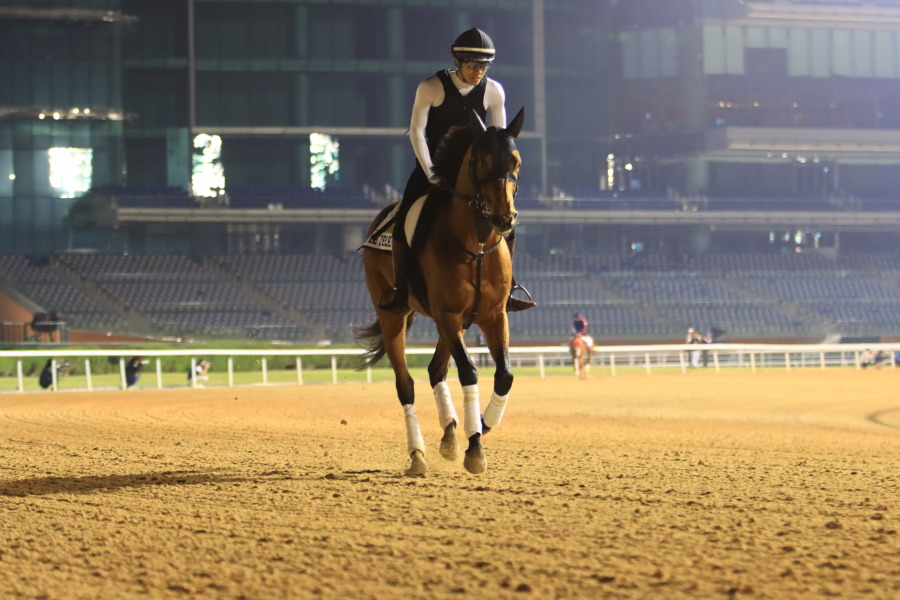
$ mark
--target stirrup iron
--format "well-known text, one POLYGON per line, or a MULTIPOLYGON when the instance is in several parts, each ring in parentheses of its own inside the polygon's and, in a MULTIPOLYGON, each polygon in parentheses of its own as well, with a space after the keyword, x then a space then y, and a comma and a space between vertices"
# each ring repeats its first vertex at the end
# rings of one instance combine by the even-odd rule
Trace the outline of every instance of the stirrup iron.
POLYGON ((536 302, 533 301, 532 296, 528 290, 524 287, 513 281, 506 305, 507 312, 516 312, 526 310, 536 306, 536 302), (529 298, 527 300, 515 298, 511 295, 517 290, 521 290, 529 298))

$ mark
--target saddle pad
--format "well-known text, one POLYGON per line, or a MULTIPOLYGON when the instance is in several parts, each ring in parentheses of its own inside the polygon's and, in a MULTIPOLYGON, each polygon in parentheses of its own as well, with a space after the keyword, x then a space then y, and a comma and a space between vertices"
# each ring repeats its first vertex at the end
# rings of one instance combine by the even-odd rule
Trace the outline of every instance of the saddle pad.
MULTIPOLYGON (((397 212, 399 208, 399 203, 385 217, 377 226, 374 233, 360 247, 389 252, 392 252, 392 239, 397 212)), ((406 217, 404 229, 408 244, 411 244, 417 223, 421 214, 427 194, 415 201, 409 210, 406 217)))
POLYGON ((365 242, 359 247, 389 252, 392 250, 392 231, 394 226, 394 222, 399 206, 399 204, 391 210, 377 226, 373 234, 367 238, 365 242))

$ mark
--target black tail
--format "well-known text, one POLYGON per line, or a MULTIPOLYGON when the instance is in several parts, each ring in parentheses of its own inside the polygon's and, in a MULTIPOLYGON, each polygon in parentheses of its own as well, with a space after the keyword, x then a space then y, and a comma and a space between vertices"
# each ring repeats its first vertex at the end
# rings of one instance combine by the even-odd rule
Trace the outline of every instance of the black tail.
MULTIPOLYGON (((354 328, 354 337, 358 340, 364 340, 367 345, 367 349, 360 358, 363 362, 356 370, 361 371, 367 368, 375 366, 381 358, 385 356, 386 352, 383 336, 377 317, 373 322, 367 325, 362 325, 354 328)), ((407 333, 412 325, 416 314, 412 312, 407 316, 406 329, 407 333)))
POLYGON ((377 319, 367 325, 361 325, 354 328, 354 337, 358 340, 366 341, 367 349, 361 357, 362 363, 356 368, 357 372, 373 366, 386 354, 379 321, 377 319))

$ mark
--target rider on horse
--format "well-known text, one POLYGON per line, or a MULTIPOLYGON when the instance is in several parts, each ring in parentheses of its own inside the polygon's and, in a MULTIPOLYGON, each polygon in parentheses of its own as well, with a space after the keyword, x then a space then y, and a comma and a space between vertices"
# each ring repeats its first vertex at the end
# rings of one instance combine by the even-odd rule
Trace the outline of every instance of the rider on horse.
POLYGON ((573 337, 580 337, 586 334, 588 327, 588 323, 586 318, 580 313, 576 313, 574 316, 573 326, 572 329, 573 337))
MULTIPOLYGON (((408 311, 408 272, 411 261, 411 252, 403 231, 406 216, 412 204, 434 186, 448 185, 434 174, 432 157, 439 142, 452 127, 467 124, 469 112, 474 111, 483 119, 490 113, 490 125, 502 128, 506 126, 505 93, 500 83, 485 76, 495 56, 494 43, 484 31, 473 28, 459 35, 451 47, 456 67, 456 71, 442 70, 421 82, 417 88, 410 124, 410 138, 417 160, 415 168, 409 178, 396 216, 392 246, 394 285, 378 304, 378 309, 391 313, 402 313, 408 311)), ((533 301, 514 298, 510 295, 507 302, 507 312, 521 311, 536 305, 533 301)), ((510 256, 514 253, 515 235, 514 229, 506 238, 510 256)), ((510 293, 518 288, 528 292, 513 280, 510 293)))

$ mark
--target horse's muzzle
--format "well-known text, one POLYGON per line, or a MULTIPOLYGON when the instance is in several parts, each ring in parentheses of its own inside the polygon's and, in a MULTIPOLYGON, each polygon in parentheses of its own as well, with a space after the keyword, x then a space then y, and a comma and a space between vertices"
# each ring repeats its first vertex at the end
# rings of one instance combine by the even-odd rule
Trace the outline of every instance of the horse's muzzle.
POLYGON ((517 217, 518 213, 514 211, 510 215, 506 216, 492 214, 489 218, 489 223, 496 233, 503 235, 508 234, 515 226, 517 222, 517 217))

